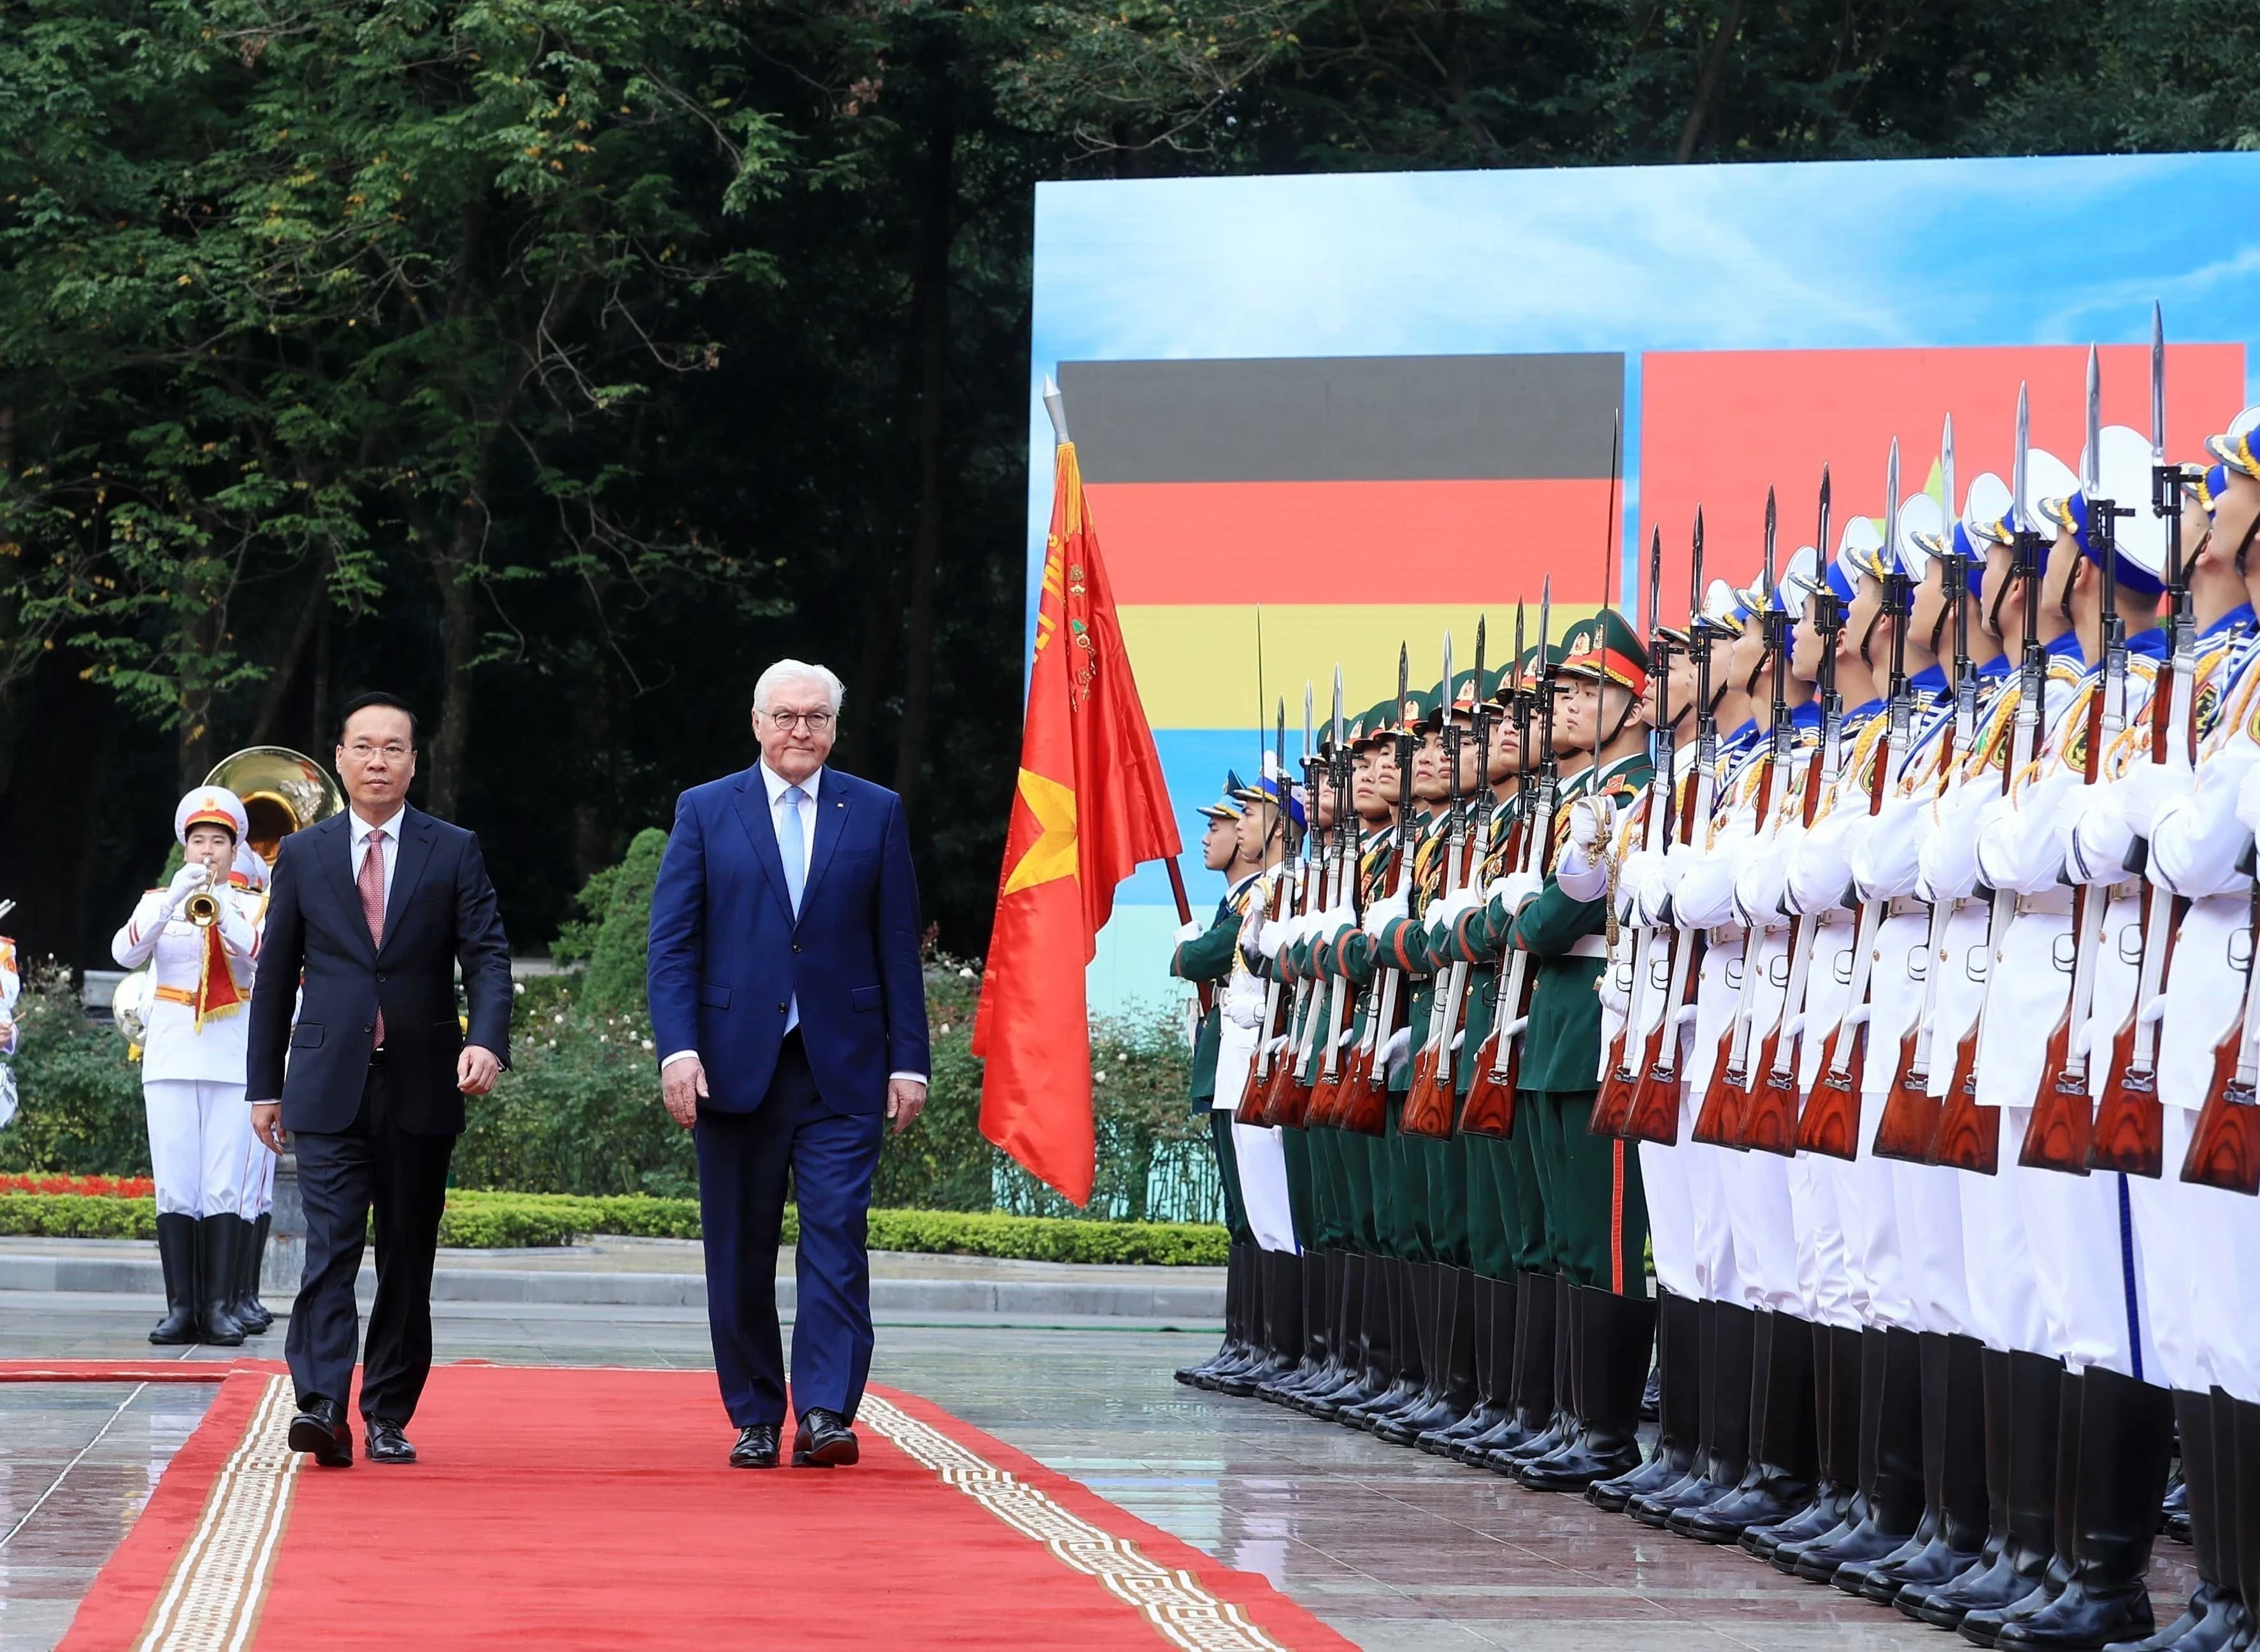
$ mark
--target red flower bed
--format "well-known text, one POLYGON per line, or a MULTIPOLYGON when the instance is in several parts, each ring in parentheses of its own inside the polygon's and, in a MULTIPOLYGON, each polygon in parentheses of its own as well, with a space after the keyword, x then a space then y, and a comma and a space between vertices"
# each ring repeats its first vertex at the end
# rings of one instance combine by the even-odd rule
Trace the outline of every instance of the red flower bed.
POLYGON ((29 1193, 55 1195, 87 1195, 139 1198, 154 1197, 154 1184, 150 1178, 38 1173, 0 1173, 0 1193, 29 1193))

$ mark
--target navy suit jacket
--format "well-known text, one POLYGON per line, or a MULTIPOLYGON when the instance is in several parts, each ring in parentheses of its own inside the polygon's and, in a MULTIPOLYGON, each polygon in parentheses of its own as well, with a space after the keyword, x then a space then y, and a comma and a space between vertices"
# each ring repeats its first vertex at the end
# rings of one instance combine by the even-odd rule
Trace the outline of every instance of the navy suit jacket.
POLYGON ((812 1075, 826 1106, 842 1114, 883 1112, 889 1073, 929 1071, 919 899, 900 800, 892 791, 826 767, 819 780, 813 844, 798 920, 793 913, 766 790, 758 766, 683 792, 652 899, 647 986, 658 1058, 687 1049, 699 1052, 711 1094, 702 1105, 729 1113, 755 1111, 769 1090, 785 1031, 788 1006, 797 998, 800 1031, 812 1075))
POLYGON ((284 838, 274 870, 249 1020, 247 1091, 250 1101, 281 1099, 285 1129, 333 1134, 349 1129, 359 1110, 368 1071, 375 1011, 383 1005, 393 1119, 414 1134, 461 1134, 466 1119, 455 1068, 466 1039, 457 1010, 454 973, 460 962, 468 1010, 468 1039, 508 1062, 512 995, 509 949, 476 834, 410 806, 401 819, 381 949, 372 945, 353 872, 348 816, 344 812, 284 838))

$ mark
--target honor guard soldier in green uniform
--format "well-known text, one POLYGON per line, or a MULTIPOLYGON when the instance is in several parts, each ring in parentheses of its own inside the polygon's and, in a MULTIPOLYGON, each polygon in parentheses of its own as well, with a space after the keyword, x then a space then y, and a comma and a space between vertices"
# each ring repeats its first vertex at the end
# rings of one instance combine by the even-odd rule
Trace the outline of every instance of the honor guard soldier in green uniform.
MULTIPOLYGON (((1531 1130, 1553 1261, 1566 1284, 1573 1429, 1551 1449, 1526 1456, 1517 1477, 1534 1490, 1577 1491, 1637 1466, 1639 1405, 1650 1367, 1656 1317, 1644 1279, 1646 1219, 1636 1155, 1622 1140, 1593 1135, 1586 1128, 1598 1088, 1601 1050, 1601 1012, 1598 987, 1609 954, 1610 898, 1576 900, 1551 877, 1518 916, 1513 939, 1538 962, 1520 1069, 1521 1105, 1531 1130)), ((1591 759, 1564 787, 1565 805, 1556 829, 1558 855, 1591 856, 1607 843, 1616 808, 1627 805, 1649 782, 1648 649, 1619 612, 1607 609, 1565 638, 1557 747, 1591 759)))
POLYGON ((1231 883, 1209 926, 1189 922, 1179 930, 1170 972, 1178 978, 1211 987, 1194 1032, 1189 1099, 1195 1112, 1207 1114, 1217 1158, 1230 1242, 1227 1283, 1226 1339, 1219 1352, 1207 1362, 1176 1371, 1176 1381, 1212 1389, 1222 1373, 1261 1357, 1251 1310, 1256 1256, 1241 1198, 1228 1114, 1214 1111, 1217 1063, 1221 1033, 1221 1011, 1214 988, 1230 977, 1246 892, 1254 883, 1254 870, 1241 871, 1238 826, 1246 807, 1236 797, 1242 785, 1236 773, 1228 772, 1222 799, 1198 810, 1207 821, 1203 840, 1204 868, 1227 876, 1231 883))

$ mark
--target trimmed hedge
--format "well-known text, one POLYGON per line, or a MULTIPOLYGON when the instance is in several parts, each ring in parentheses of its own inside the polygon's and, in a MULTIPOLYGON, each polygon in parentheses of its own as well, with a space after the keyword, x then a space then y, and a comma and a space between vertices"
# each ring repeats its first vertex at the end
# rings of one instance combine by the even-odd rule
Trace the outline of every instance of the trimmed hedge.
MULTIPOLYGON (((1120 1223, 948 1212, 878 1209, 869 1214, 869 1247, 877 1250, 1084 1263, 1222 1265, 1228 1243, 1225 1228, 1209 1225, 1120 1223)), ((517 1248, 564 1245, 577 1238, 597 1234, 692 1239, 700 1234, 697 1201, 627 1195, 606 1198, 453 1190, 442 1217, 439 1243, 454 1248, 517 1248)), ((76 1195, 0 1194, 0 1234, 95 1238, 154 1238, 154 1200, 76 1195)), ((797 1238, 797 1212, 787 1207, 782 1238, 786 1244, 797 1238)))

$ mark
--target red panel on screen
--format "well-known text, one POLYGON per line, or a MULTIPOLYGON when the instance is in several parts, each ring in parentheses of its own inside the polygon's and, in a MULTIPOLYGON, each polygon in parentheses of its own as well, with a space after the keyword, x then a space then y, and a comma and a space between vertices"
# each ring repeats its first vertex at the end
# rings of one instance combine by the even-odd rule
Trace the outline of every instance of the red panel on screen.
POLYGON ((1095 526, 1104 545, 1117 602, 1127 604, 1189 604, 1506 603, 1537 593, 1546 573, 1556 575, 1556 590, 1598 590, 1611 483, 1602 479, 1086 484, 1095 526))
MULTIPOLYGON (((1641 529, 1642 578, 1649 524, 1663 527, 1667 619, 1677 619, 1685 597, 1690 526, 1699 503, 1706 516, 1706 575, 1746 582, 1760 567, 1766 488, 1778 489, 1781 559, 1813 537, 1821 467, 1831 466, 1836 536, 1848 514, 1881 515, 1889 442, 1901 441, 1903 492, 1919 491, 1935 464, 1944 414, 1954 414, 1959 487, 1987 469, 2007 477, 2012 468, 2018 383, 2029 383, 2032 443, 2076 468, 2083 441, 2085 347, 2019 347, 1900 350, 1653 353, 1641 356, 1641 529)), ((2243 403, 2246 368, 2242 344, 2169 346, 2168 456, 2194 461, 2205 437, 2224 429, 2243 403)), ((2103 421, 2149 431, 2149 348, 2132 345, 2102 349, 2103 421)))

